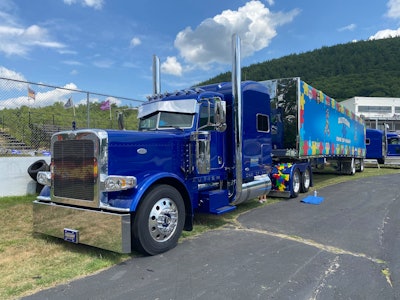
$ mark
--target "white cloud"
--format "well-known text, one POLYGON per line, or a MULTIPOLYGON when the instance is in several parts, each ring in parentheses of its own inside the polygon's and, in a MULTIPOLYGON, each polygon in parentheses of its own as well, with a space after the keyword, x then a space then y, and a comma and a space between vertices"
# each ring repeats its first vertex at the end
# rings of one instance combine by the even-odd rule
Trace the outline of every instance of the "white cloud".
POLYGON ((122 63, 122 66, 128 68, 138 68, 140 67, 136 64, 130 61, 126 61, 122 63))
POLYGON ((135 37, 131 39, 130 45, 131 47, 135 47, 141 44, 141 40, 139 38, 135 37))
POLYGON ((65 4, 70 5, 77 3, 81 3, 81 5, 91 7, 98 10, 101 9, 102 9, 104 2, 103 0, 63 0, 65 4))
POLYGON ((122 101, 117 98, 110 96, 111 97, 107 97, 106 100, 106 101, 110 101, 110 104, 117 104, 115 105, 120 106, 122 103, 122 101))
MULTIPOLYGON (((119 99, 115 97, 111 96, 105 98, 101 97, 100 98, 95 94, 91 94, 90 101, 92 103, 101 103, 105 101, 110 101, 110 104, 114 104, 118 106, 120 106, 122 105, 122 101, 119 99)), ((86 105, 87 103, 87 99, 84 99, 80 100, 79 104, 86 105)))
POLYGON ((65 60, 67 61, 62 61, 62 63, 73 66, 79 66, 83 65, 81 62, 73 60, 65 60))
MULTIPOLYGON (((399 19, 400 17, 400 0, 388 0, 387 4, 388 10, 386 14, 387 17, 390 18, 395 19, 399 19)), ((387 29, 381 30, 377 32, 372 36, 370 36, 369 40, 383 39, 386 38, 396 37, 400 36, 400 28, 396 29, 387 29)))
POLYGON ((32 25, 26 28, 21 27, 4 25, 0 25, 0 51, 7 55, 17 55, 24 56, 35 47, 58 49, 61 49, 65 47, 65 45, 54 41, 50 38, 47 30, 37 25, 32 25))
POLYGON ((167 57, 167 60, 163 63, 161 65, 161 71, 167 74, 175 75, 177 76, 181 76, 182 74, 183 69, 180 63, 178 62, 176 57, 167 57))
POLYGON ((353 31, 356 27, 357 26, 353 23, 351 24, 350 24, 346 26, 339 28, 338 31, 353 31))
POLYGON ((387 29, 379 31, 374 35, 369 38, 369 40, 373 40, 389 38, 396 37, 400 36, 400 28, 399 28, 396 30, 387 29))
POLYGON ((14 55, 21 56, 25 56, 34 49, 39 48, 55 49, 61 51, 65 49, 65 45, 52 39, 47 29, 43 27, 33 24, 29 26, 21 25, 20 24, 19 18, 14 15, 18 10, 17 6, 15 5, 13 1, 6 0, 1 2, 0 7, 0 53, 3 53, 8 56, 14 55))
POLYGON ((77 51, 65 49, 59 49, 58 52, 59 54, 64 55, 70 54, 71 55, 76 55, 78 54, 77 51))
POLYGON ((24 76, 19 73, 12 70, 10 70, 2 66, 0 66, 0 77, 4 77, 5 78, 18 80, 25 81, 25 80, 24 76))
POLYGON ((15 97, 0 101, 0 108, 14 108, 23 106, 40 107, 48 106, 53 104, 56 102, 65 102, 72 95, 83 95, 80 93, 76 94, 73 90, 77 90, 77 86, 73 83, 66 84, 63 88, 65 89, 58 88, 49 90, 48 91, 40 92, 41 87, 37 86, 29 86, 36 92, 35 101, 27 96, 27 92, 28 86, 26 83, 21 83, 21 89, 22 96, 15 97))
POLYGON ((97 60, 93 62, 93 65, 99 68, 108 68, 112 67, 112 66, 114 63, 114 61, 106 59, 102 60, 97 60))
POLYGON ((394 18, 396 19, 400 17, 400 0, 389 0, 387 4, 388 9, 387 16, 390 18, 394 18))
POLYGON ((241 51, 243 57, 250 56, 255 52, 267 47, 272 39, 277 35, 276 28, 281 25, 291 22, 296 15, 300 12, 296 9, 286 13, 281 12, 273 13, 261 2, 252 0, 248 2, 236 11, 226 10, 212 18, 204 20, 198 27, 193 30, 190 26, 178 33, 175 41, 175 45, 186 62, 196 64, 201 67, 205 67, 212 62, 223 63, 229 62, 231 57, 231 38, 235 32, 241 37, 242 44, 241 51))
MULTIPOLYGON (((0 66, 0 77, 17 80, 20 81, 26 81, 25 77, 21 74, 12 70, 8 69, 3 66, 0 66)), ((26 84, 24 83, 19 83, 14 81, 0 80, 0 90, 11 90, 15 89, 17 90, 21 90, 26 88, 26 84)))

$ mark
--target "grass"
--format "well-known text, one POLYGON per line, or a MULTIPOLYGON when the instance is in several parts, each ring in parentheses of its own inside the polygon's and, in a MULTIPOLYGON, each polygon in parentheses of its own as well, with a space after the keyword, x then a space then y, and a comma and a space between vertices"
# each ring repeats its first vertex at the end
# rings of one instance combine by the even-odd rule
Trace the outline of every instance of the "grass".
POLYGON ((313 190, 322 188, 331 185, 355 179, 359 179, 364 178, 375 176, 392 174, 396 174, 400 173, 400 168, 396 165, 391 165, 393 166, 387 165, 389 166, 381 166, 380 168, 374 167, 365 168, 363 172, 359 173, 358 171, 354 176, 347 175, 339 176, 335 174, 321 173, 323 174, 316 174, 314 177, 314 185, 313 190))
POLYGON ((118 254, 81 245, 74 245, 63 242, 55 238, 34 234, 32 230, 32 205, 33 195, 24 197, 8 197, 0 199, 0 212, 2 216, 0 220, 0 262, 0 299, 14 299, 57 284, 93 273, 123 261, 131 256, 118 254))
MULTIPOLYGON (((10 197, 0 198, 0 289, 0 299, 16 299, 43 289, 81 277, 92 274, 128 259, 138 257, 137 253, 127 255, 115 253, 82 245, 69 244, 59 239, 32 233, 32 201, 35 196, 26 196, 24 197, 10 197)), ((244 212, 279 201, 281 200, 268 198, 267 202, 261 203, 255 199, 239 205, 237 210, 220 216, 201 214, 195 215, 195 224, 193 232, 184 232, 181 240, 194 237, 206 231, 218 228, 229 223, 234 223, 238 215, 244 212)), ((354 176, 341 176, 329 174, 319 174, 314 177, 314 186, 311 190, 350 180, 379 175, 400 173, 400 169, 372 168, 367 168, 364 172, 358 173, 354 176)))

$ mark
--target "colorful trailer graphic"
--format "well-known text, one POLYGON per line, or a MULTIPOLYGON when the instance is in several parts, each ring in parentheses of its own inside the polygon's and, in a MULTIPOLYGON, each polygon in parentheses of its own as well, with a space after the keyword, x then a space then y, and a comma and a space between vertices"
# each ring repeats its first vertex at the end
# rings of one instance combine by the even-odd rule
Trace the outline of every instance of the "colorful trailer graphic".
POLYGON ((365 140, 365 126, 363 120, 347 109, 338 102, 300 79, 300 77, 263 81, 262 83, 267 86, 272 100, 271 105, 272 110, 271 123, 273 138, 273 148, 281 154, 283 150, 291 156, 296 156, 300 158, 317 157, 345 157, 364 158, 366 153, 365 140), (291 153, 288 149, 292 149, 291 153))

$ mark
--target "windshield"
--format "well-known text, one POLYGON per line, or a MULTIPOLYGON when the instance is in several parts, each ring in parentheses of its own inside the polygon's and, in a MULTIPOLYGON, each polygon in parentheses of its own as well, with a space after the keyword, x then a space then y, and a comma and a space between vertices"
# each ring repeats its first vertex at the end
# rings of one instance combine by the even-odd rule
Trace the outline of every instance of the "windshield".
POLYGON ((139 126, 139 130, 151 130, 171 128, 179 128, 181 129, 186 128, 190 128, 192 127, 194 115, 192 114, 181 113, 167 112, 157 112, 140 119, 139 126))

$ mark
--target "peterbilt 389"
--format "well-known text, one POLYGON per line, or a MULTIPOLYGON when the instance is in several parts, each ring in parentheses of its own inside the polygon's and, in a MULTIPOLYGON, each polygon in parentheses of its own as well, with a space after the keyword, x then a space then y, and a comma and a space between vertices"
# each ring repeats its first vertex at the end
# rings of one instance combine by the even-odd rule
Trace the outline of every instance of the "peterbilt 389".
POLYGON ((125 130, 83 129, 58 132, 52 136, 50 172, 38 172, 38 181, 45 186, 33 204, 34 230, 75 243, 81 243, 117 252, 128 253, 134 249, 150 255, 164 252, 176 246, 182 231, 192 229, 194 215, 199 212, 217 214, 229 212, 245 201, 266 195, 282 195, 295 198, 300 192, 307 192, 312 184, 312 159, 338 158, 345 172, 352 172, 365 156, 364 125, 350 113, 343 114, 336 102, 298 79, 294 79, 294 98, 287 99, 275 91, 271 100, 271 82, 240 81, 240 39, 235 36, 233 40, 233 58, 232 81, 191 88, 173 93, 160 94, 158 80, 155 75, 154 95, 138 108, 139 127, 137 131, 125 130), (314 121, 321 123, 322 129, 318 131, 314 125, 305 123, 314 121), (336 130, 335 126, 345 127, 346 131, 336 130), (354 143, 355 134, 361 134, 354 143))

